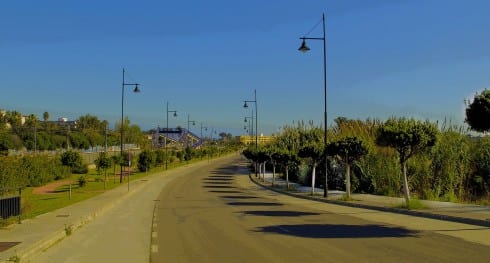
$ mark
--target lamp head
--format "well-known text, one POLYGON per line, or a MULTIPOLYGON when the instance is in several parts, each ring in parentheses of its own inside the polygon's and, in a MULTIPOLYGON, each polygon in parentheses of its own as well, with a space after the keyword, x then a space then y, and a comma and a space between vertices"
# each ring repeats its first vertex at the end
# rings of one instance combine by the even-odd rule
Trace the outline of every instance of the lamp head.
POLYGON ((247 118, 245 116, 244 121, 245 122, 247 122, 247 118))
POLYGON ((177 112, 175 110, 173 116, 176 117, 177 117, 177 112))
POLYGON ((195 126, 195 121, 192 121, 192 125, 195 126))
POLYGON ((243 106, 244 108, 248 108, 247 102, 245 101, 243 106))
POLYGON ((135 93, 139 93, 140 91, 139 87, 138 89, 138 84, 135 84, 135 87, 133 91, 135 93))
POLYGON ((298 49, 298 50, 304 53, 308 52, 310 49, 306 44, 306 42, 304 38, 301 45, 298 49))

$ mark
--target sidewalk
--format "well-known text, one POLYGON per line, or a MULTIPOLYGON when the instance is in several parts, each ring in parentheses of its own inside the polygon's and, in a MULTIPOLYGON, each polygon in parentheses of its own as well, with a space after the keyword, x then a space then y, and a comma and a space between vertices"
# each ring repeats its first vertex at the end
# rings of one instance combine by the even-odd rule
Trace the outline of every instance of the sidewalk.
POLYGON ((12 224, 6 228, 0 229, 0 262, 4 262, 20 260, 27 262, 31 259, 38 253, 45 250, 66 237, 76 230, 117 205, 126 200, 139 191, 142 187, 148 183, 148 178, 132 181, 130 182, 130 191, 128 192, 127 184, 106 192, 97 196, 75 204, 44 214, 32 219, 23 220, 21 224, 12 224))
POLYGON ((272 186, 272 173, 265 173, 265 182, 251 174, 250 177, 253 182, 271 190, 296 197, 322 202, 337 204, 346 206, 364 208, 374 210, 397 213, 428 218, 437 219, 486 227, 490 227, 490 206, 476 205, 434 201, 420 200, 425 208, 409 210, 399 207, 405 202, 403 198, 390 197, 366 194, 351 194, 353 201, 342 201, 341 199, 346 192, 329 189, 328 198, 323 198, 323 189, 315 188, 315 194, 311 196, 311 187, 302 186, 296 183, 290 183, 290 188, 295 190, 286 191, 286 183, 284 179, 275 177, 274 186, 272 186))

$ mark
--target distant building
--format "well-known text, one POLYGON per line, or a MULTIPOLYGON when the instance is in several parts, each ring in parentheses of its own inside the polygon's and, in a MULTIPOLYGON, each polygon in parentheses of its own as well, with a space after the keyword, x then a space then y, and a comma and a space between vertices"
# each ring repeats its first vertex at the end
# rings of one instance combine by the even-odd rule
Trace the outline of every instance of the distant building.
MULTIPOLYGON (((251 144, 255 144, 256 138, 255 136, 245 135, 243 135, 239 137, 241 143, 247 145, 251 144)), ((257 140, 258 144, 265 144, 273 142, 275 138, 274 136, 264 136, 263 134, 259 134, 261 135, 257 137, 257 140)))

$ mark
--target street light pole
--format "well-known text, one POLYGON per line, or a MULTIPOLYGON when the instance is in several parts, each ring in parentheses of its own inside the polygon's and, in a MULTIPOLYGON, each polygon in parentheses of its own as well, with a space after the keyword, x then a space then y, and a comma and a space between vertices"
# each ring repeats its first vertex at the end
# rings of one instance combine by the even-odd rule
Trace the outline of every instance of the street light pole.
MULTIPOLYGON (((121 128, 120 133, 121 137, 120 154, 121 159, 123 158, 124 144, 124 90, 125 86, 133 86, 135 87, 133 91, 135 93, 139 93, 140 91, 138 87, 139 83, 126 83, 125 80, 125 70, 123 67, 122 76, 122 86, 121 107, 121 128)), ((120 169, 120 183, 122 183, 123 168, 123 164, 121 160, 120 169)), ((129 190, 129 175, 128 177, 128 192, 129 190)))
POLYGON ((298 50, 302 52, 307 52, 311 49, 306 45, 306 40, 323 40, 323 56, 324 90, 324 147, 325 169, 325 174, 324 195, 325 199, 328 195, 328 173, 327 150, 327 91, 326 68, 326 44, 325 21, 325 16, 326 15, 322 14, 323 36, 319 38, 305 37, 300 37, 302 40, 302 44, 298 50))
POLYGON ((168 153, 167 140, 167 136, 169 132, 168 122, 169 118, 169 112, 173 112, 174 113, 173 116, 176 117, 177 115, 177 111, 175 110, 169 110, 169 104, 167 101, 166 106, 166 128, 165 145, 165 170, 169 169, 168 168, 168 153))
MULTIPOLYGON (((257 102, 256 89, 254 89, 254 99, 253 101, 249 101, 245 100, 244 103, 243 107, 246 108, 248 108, 247 102, 254 102, 255 104, 255 120, 256 118, 255 127, 255 145, 256 151, 258 148, 258 117, 257 102)), ((256 176, 257 178, 257 162, 255 165, 255 170, 256 176)), ((252 115, 253 117, 253 114, 252 115)))

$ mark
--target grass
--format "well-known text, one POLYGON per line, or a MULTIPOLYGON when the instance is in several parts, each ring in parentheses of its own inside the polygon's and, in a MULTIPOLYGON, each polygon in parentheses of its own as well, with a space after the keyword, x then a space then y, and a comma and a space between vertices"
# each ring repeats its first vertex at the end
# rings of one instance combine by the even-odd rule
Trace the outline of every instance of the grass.
POLYGON ((418 199, 413 199, 413 198, 409 200, 408 206, 404 201, 402 204, 394 206, 396 208, 401 208, 411 210, 416 210, 428 208, 418 199))

